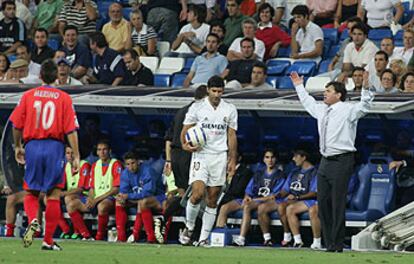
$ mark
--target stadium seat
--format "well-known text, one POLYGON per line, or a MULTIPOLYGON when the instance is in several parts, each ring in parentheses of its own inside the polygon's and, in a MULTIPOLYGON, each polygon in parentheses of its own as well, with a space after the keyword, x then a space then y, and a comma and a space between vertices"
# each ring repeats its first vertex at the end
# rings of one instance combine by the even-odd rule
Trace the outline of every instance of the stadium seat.
POLYGON ((383 38, 392 37, 392 31, 389 29, 373 29, 369 31, 368 36, 369 39, 375 42, 376 41, 381 41, 383 38))
POLYGON ((185 74, 180 73, 178 74, 174 74, 174 76, 172 78, 172 87, 176 88, 183 87, 183 83, 187 75, 185 74))
POLYGON ((170 85, 170 75, 166 74, 155 74, 154 77, 154 86, 157 87, 169 87, 170 85))
POLYGON ((286 48, 279 48, 277 56, 279 58, 289 58, 290 56, 291 50, 290 46, 286 48))
POLYGON ((311 76, 315 73, 317 64, 313 61, 295 61, 289 68, 287 72, 287 74, 289 74, 294 71, 295 71, 300 75, 307 76, 307 77, 311 76))
POLYGON ((148 56, 148 57, 143 56, 139 58, 141 59, 140 60, 143 65, 148 68, 154 73, 157 69, 158 68, 159 58, 157 57, 152 56, 148 56))
POLYGON ((13 62, 17 59, 17 56, 15 55, 7 55, 8 58, 11 64, 13 62))
POLYGON ((284 60, 269 60, 267 63, 267 67, 268 67, 267 71, 267 75, 270 76, 281 76, 285 75, 286 71, 291 65, 290 61, 284 60))
POLYGON ((157 70, 156 71, 157 74, 167 74, 171 75, 171 74, 179 72, 183 69, 185 60, 184 59, 184 58, 163 57, 161 60, 161 61, 157 70))
POLYGON ((329 77, 320 77, 314 76, 316 77, 310 77, 307 82, 305 87, 308 92, 317 92, 324 91, 325 89, 325 85, 331 81, 331 78, 329 77))
POLYGON ((324 58, 328 58, 331 45, 331 41, 330 41, 326 39, 325 39, 323 44, 324 44, 323 48, 323 52, 322 57, 324 58))
POLYGON ((326 57, 324 58, 331 58, 335 57, 335 56, 339 50, 340 49, 340 45, 335 45, 331 46, 326 57))
POLYGON ((132 7, 123 7, 122 11, 123 15, 124 18, 129 21, 130 19, 130 14, 132 11, 132 7))
POLYGON ((328 72, 329 69, 328 69, 330 62, 331 64, 331 59, 328 59, 321 61, 319 65, 318 72, 317 74, 320 74, 328 72))
POLYGON ((400 30, 394 35, 394 39, 395 41, 398 40, 403 40, 403 38, 404 30, 400 30))
POLYGON ((157 41, 157 49, 159 57, 162 58, 166 52, 168 52, 170 49, 170 43, 167 41, 157 41))
POLYGON ((338 30, 335 28, 322 28, 325 40, 328 40, 334 45, 338 43, 338 30))
POLYGON ((59 46, 59 42, 58 40, 53 38, 49 38, 48 42, 48 46, 54 50, 55 50, 55 51, 59 49, 60 45, 59 46))
POLYGON ((280 89, 294 89, 294 86, 292 82, 291 81, 290 77, 286 76, 282 77, 279 77, 277 83, 278 84, 277 88, 280 89))
POLYGON ((347 39, 349 37, 349 33, 347 29, 346 29, 341 33, 340 38, 341 41, 347 39))
POLYGON ((184 66, 181 72, 184 73, 189 73, 191 69, 191 67, 195 59, 196 58, 187 58, 186 57, 184 66))
POLYGON ((272 86, 273 88, 277 88, 278 81, 278 77, 274 76, 269 76, 266 78, 266 82, 272 86))

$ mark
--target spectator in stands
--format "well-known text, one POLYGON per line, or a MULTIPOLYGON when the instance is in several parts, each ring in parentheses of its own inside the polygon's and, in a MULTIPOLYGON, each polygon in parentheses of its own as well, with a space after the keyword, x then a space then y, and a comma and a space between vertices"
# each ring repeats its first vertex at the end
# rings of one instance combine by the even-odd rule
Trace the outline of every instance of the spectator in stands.
POLYGON ((187 16, 187 1, 181 1, 181 13, 180 10, 180 5, 178 0, 148 0, 147 9, 148 10, 147 17, 147 24, 153 27, 161 36, 161 40, 166 41, 172 43, 176 37, 179 29, 179 21, 184 21, 187 16))
POLYGON ((412 72, 407 72, 402 78, 400 83, 400 87, 399 87, 402 92, 407 93, 414 93, 414 73, 412 72))
POLYGON ((36 63, 31 60, 31 54, 28 47, 24 45, 20 45, 22 46, 17 47, 16 52, 16 56, 18 59, 22 59, 27 61, 29 64, 29 75, 39 76, 40 72, 40 64, 36 63))
MULTIPOLYGON (((258 209, 259 206, 270 201, 274 201, 276 195, 282 188, 285 181, 282 167, 276 163, 277 161, 277 154, 274 150, 266 149, 263 156, 263 161, 266 165, 264 168, 257 171, 250 181, 245 190, 245 195, 243 200, 237 199, 229 203, 227 207, 229 207, 227 210, 231 212, 243 209, 243 216, 241 226, 240 235, 233 241, 237 246, 245 246, 245 238, 251 225, 251 212, 258 209)), ((269 232, 263 233, 265 247, 266 246, 273 246, 269 232)))
POLYGON ((131 12, 130 15, 130 22, 132 25, 132 34, 131 32, 132 44, 133 46, 140 56, 155 56, 157 51, 157 34, 154 28, 144 23, 144 19, 141 11, 139 9, 131 12))
POLYGON ((346 82, 347 77, 351 76, 353 66, 354 67, 365 67, 374 57, 378 49, 374 43, 368 39, 368 31, 365 25, 360 22, 352 27, 351 32, 353 41, 347 45, 344 51, 344 57, 342 71, 341 75, 337 78, 339 82, 346 82))
POLYGON ((357 16, 358 8, 360 6, 361 0, 338 0, 337 8, 336 9, 336 13, 334 17, 334 27, 336 28, 340 28, 341 24, 345 22, 350 18, 357 16))
POLYGON ((0 80, 1 82, 4 78, 5 79, 7 71, 8 71, 10 65, 10 61, 8 57, 4 54, 1 54, 0 52, 0 80))
POLYGON ((7 0, 2 2, 1 7, 4 18, 0 20, 0 52, 5 53, 6 55, 10 54, 14 54, 18 46, 22 45, 26 38, 26 29, 24 23, 20 19, 16 17, 16 2, 7 0))
POLYGON ((79 36, 76 26, 72 25, 66 25, 63 34, 63 44, 61 50, 65 52, 66 58, 70 63, 71 69, 71 73, 76 79, 80 79, 86 75, 87 71, 92 65, 92 58, 90 53, 87 47, 80 43, 78 38, 79 36))
MULTIPOLYGON (((217 35, 220 39, 219 45, 218 47, 218 51, 221 55, 226 56, 227 56, 228 50, 229 47, 224 44, 223 41, 226 31, 225 27, 224 26, 220 21, 216 20, 216 21, 211 22, 210 27, 210 33, 213 33, 217 35)), ((207 47, 205 45, 203 49, 201 52, 201 54, 205 53, 207 51, 207 47)))
POLYGON ((58 77, 55 82, 57 86, 64 85, 82 85, 82 83, 78 80, 70 76, 70 72, 71 70, 69 61, 64 57, 63 57, 55 61, 58 67, 58 77))
POLYGON ((242 59, 239 59, 231 61, 229 63, 226 70, 223 72, 222 77, 227 80, 226 88, 232 88, 239 89, 243 87, 248 85, 251 81, 251 75, 253 66, 257 61, 254 55, 255 46, 255 42, 250 38, 244 38, 240 43, 241 49, 242 59))
POLYGON ((56 60, 60 59, 61 58, 66 58, 66 53, 62 50, 57 50, 54 54, 53 59, 56 60))
POLYGON ((60 35, 64 37, 65 31, 66 26, 73 26, 77 29, 78 33, 78 41, 86 46, 89 45, 88 34, 96 31, 96 21, 98 17, 97 6, 95 2, 91 0, 73 0, 67 2, 64 4, 58 17, 58 23, 59 31, 60 35))
POLYGON ((90 188, 87 201, 85 206, 89 209, 97 208, 98 214, 98 230, 95 239, 98 240, 104 240, 107 233, 107 227, 109 219, 109 213, 115 209, 115 201, 114 196, 119 193, 120 179, 122 168, 121 162, 115 159, 110 157, 111 149, 109 141, 99 141, 97 144, 97 152, 99 159, 98 161, 92 164, 91 173, 90 188))
POLYGON ((104 25, 102 31, 108 43, 109 48, 121 52, 132 47, 131 31, 132 33, 131 25, 128 21, 123 18, 122 7, 121 3, 114 2, 116 3, 111 4, 109 8, 109 13, 110 21, 104 25))
POLYGON ((242 59, 244 57, 241 51, 241 41, 245 38, 248 38, 254 40, 254 54, 253 58, 259 60, 263 60, 265 53, 265 46, 263 42, 255 37, 257 26, 257 24, 255 20, 251 18, 247 18, 242 22, 243 34, 244 37, 235 38, 228 50, 227 59, 231 61, 242 59))
POLYGON ((206 9, 206 21, 209 22, 213 20, 217 15, 216 13, 215 15, 215 11, 214 9, 216 5, 217 0, 187 0, 187 4, 190 5, 197 5, 205 9, 206 9))
POLYGON ((322 249, 321 238, 321 227, 318 215, 317 194, 317 172, 315 154, 311 147, 306 144, 299 144, 294 151, 293 160, 297 168, 292 171, 286 180, 282 189, 276 196, 276 200, 260 205, 258 210, 259 214, 259 223, 268 230, 269 226, 269 222, 268 215, 275 206, 279 203, 277 207, 278 212, 281 219, 287 219, 287 222, 281 222, 284 226, 284 238, 280 245, 285 246, 291 243, 291 233, 285 231, 290 230, 292 232, 294 241, 293 246, 299 248, 304 245, 300 233, 300 227, 298 215, 305 212, 309 213, 313 237, 313 242, 310 248, 319 250, 322 249), (288 223, 288 227, 284 225, 288 223))
POLYGON ((31 57, 34 63, 40 64, 47 59, 53 58, 55 51, 51 48, 48 45, 48 32, 46 29, 42 28, 37 28, 34 33, 34 39, 33 44, 34 42, 33 48, 31 52, 31 57))
POLYGON ((38 76, 32 75, 29 74, 29 69, 28 67, 29 65, 27 61, 23 59, 17 59, 11 63, 8 72, 7 71, 6 76, 2 82, 0 83, 14 83, 35 84, 40 84, 42 83, 38 76))
POLYGON ((310 14, 308 7, 304 5, 297 5, 292 11, 292 15, 295 21, 292 25, 291 38, 292 36, 291 45, 291 58, 296 59, 308 59, 316 61, 318 64, 321 59, 321 56, 323 52, 323 45, 324 37, 321 28, 308 19, 310 14))
MULTIPOLYGON (((260 3, 257 5, 257 9, 259 10, 262 4, 267 3, 271 5, 274 10, 274 16, 271 17, 273 18, 272 23, 276 26, 277 26, 287 32, 289 27, 289 14, 288 9, 287 0, 257 0, 255 1, 260 3)), ((258 11, 259 16, 260 15, 260 11, 258 11)))
POLYGON ((123 57, 124 62, 126 67, 126 70, 122 84, 124 85, 143 86, 153 86, 154 82, 154 77, 152 71, 141 63, 138 53, 133 49, 129 49, 124 52, 123 57))
POLYGON ((242 21, 249 17, 243 15, 240 11, 240 5, 242 1, 240 0, 227 0, 227 9, 229 17, 224 21, 224 25, 226 29, 225 37, 224 38, 223 42, 226 46, 230 46, 234 40, 235 39, 242 36, 243 35, 242 28, 242 21))
POLYGON ((354 85, 354 91, 361 91, 362 89, 363 81, 363 77, 365 70, 363 67, 355 67, 352 72, 352 78, 354 85))
POLYGON ((334 16, 336 11, 337 5, 337 0, 306 0, 306 4, 310 11, 310 20, 314 22, 316 24, 321 27, 332 27, 334 22, 334 16))
POLYGON ((57 17, 60 13, 63 6, 64 2, 63 0, 46 0, 48 1, 43 1, 38 4, 34 17, 33 25, 33 29, 43 28, 49 33, 58 33, 58 22, 57 17))
POLYGON ((263 90, 266 89, 270 89, 274 90, 274 88, 266 82, 267 74, 267 66, 263 62, 257 61, 253 66, 251 76, 251 83, 244 88, 253 89, 259 89, 263 90))
POLYGON ((191 69, 183 83, 183 87, 188 87, 191 85, 202 84, 206 84, 209 78, 215 75, 222 75, 228 64, 227 59, 222 55, 217 52, 218 48, 218 44, 220 40, 218 36, 214 33, 210 33, 207 37, 206 48, 207 46, 207 51, 201 55, 196 57, 191 67, 191 69))
POLYGON ((122 58, 122 55, 117 52, 109 47, 104 35, 100 32, 96 32, 91 34, 90 35, 90 48, 92 52, 96 54, 95 60, 94 71, 94 76, 88 79, 94 83, 99 82, 97 83, 106 84, 110 85, 115 86, 119 85, 122 81, 125 75, 125 65, 122 58))
POLYGON ((171 57, 194 57, 200 53, 205 45, 205 42, 210 30, 210 26, 204 22, 206 17, 206 12, 205 8, 195 5, 189 7, 187 19, 188 24, 182 27, 177 37, 172 44, 171 49, 173 52, 168 53, 164 56, 171 57))
POLYGON ((401 79, 403 75, 407 72, 407 68, 405 64, 403 59, 394 59, 389 62, 389 67, 392 71, 397 77, 396 87, 400 87, 401 79))
POLYGON ((381 81, 381 85, 379 88, 375 87, 376 88, 376 92, 380 94, 394 94, 399 92, 398 88, 396 87, 397 81, 397 77, 390 69, 386 69, 381 73, 380 77, 381 81))
POLYGON ((272 19, 274 16, 275 12, 272 6, 268 3, 264 3, 260 5, 258 11, 259 15, 259 19, 258 28, 255 35, 257 39, 262 40, 265 46, 265 51, 264 60, 275 57, 278 53, 279 47, 283 46, 284 47, 289 46, 291 39, 289 35, 285 31, 281 30, 278 26, 272 24, 272 19))
MULTIPOLYGON (((380 45, 380 49, 385 52, 388 56, 388 63, 387 67, 389 67, 391 60, 398 59, 403 59, 403 57, 396 55, 394 51, 394 42, 393 38, 387 38, 389 37, 382 39, 380 45)), ((375 66, 375 58, 373 58, 365 68, 369 73, 375 75, 376 71, 375 66)), ((378 84, 379 82, 379 76, 378 78, 378 84)))
POLYGON ((397 47, 394 49, 394 53, 399 56, 403 57, 405 63, 407 64, 413 55, 414 47, 414 31, 410 29, 406 30, 405 29, 403 36, 403 47, 397 47))
POLYGON ((398 24, 404 13, 404 9, 401 3, 401 0, 383 0, 379 1, 375 0, 362 0, 361 4, 358 10, 358 15, 362 20, 366 16, 368 20, 367 23, 370 28, 379 28, 390 27, 391 23, 398 24), (393 15, 394 8, 396 11, 395 15, 393 15))
MULTIPOLYGON (((32 28, 33 20, 33 16, 29 9, 22 3, 19 1, 11 0, 15 5, 16 6, 15 13, 15 17, 19 18, 24 24, 27 31, 28 32, 32 28)), ((4 17, 4 13, 0 13, 0 19, 1 21, 4 17)), ((7 1, 3 1, 3 3, 8 1, 6 0, 7 1)))
POLYGON ((369 73, 369 81, 370 87, 372 87, 376 89, 380 89, 381 85, 381 78, 382 73, 387 67, 389 61, 388 54, 381 50, 376 52, 374 59, 375 67, 374 66, 375 71, 370 71, 366 69, 369 73))

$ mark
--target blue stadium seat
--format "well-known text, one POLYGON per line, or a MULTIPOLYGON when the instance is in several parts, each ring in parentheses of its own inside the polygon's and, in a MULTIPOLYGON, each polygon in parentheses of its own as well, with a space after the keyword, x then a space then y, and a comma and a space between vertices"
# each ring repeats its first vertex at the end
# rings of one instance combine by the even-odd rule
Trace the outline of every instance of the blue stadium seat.
POLYGON ((290 46, 286 48, 279 48, 277 56, 279 58, 289 58, 290 56, 291 50, 290 46))
POLYGON ((8 58, 11 64, 13 62, 17 59, 17 56, 15 55, 7 55, 8 58))
POLYGON ((335 28, 323 28, 322 31, 323 29, 324 38, 325 40, 329 40, 332 44, 337 44, 338 42, 338 30, 335 28))
POLYGON ((291 81, 290 77, 286 76, 282 77, 279 77, 278 80, 277 84, 278 84, 277 88, 280 89, 294 89, 294 86, 292 82, 291 81))
POLYGON ((278 77, 274 76, 269 76, 266 78, 266 82, 272 86, 273 88, 277 88, 278 82, 278 77))
POLYGON ((294 71, 295 71, 300 75, 307 76, 305 77, 313 76, 316 70, 317 65, 316 62, 312 61, 297 61, 290 66, 287 72, 287 74, 289 74, 294 71))
POLYGON ((349 37, 349 33, 347 29, 346 29, 341 33, 340 38, 341 41, 347 39, 349 37))
POLYGON ((321 61, 319 65, 318 72, 318 74, 324 73, 328 72, 328 68, 330 63, 331 63, 331 59, 327 59, 322 61, 321 61))
POLYGON ((191 67, 195 59, 196 58, 187 58, 186 57, 185 62, 183 69, 180 71, 183 73, 189 73, 191 69, 191 67))
POLYGON ((170 78, 171 76, 167 74, 155 74, 154 77, 154 86, 157 87, 169 87, 170 85, 170 78))
POLYGON ((179 74, 174 74, 174 76, 172 78, 172 87, 176 88, 181 87, 183 87, 183 83, 187 75, 186 74, 182 74, 178 73, 179 74))
POLYGON ((322 57, 324 58, 328 58, 331 45, 331 41, 327 39, 325 39, 323 44, 324 44, 322 57))
POLYGON ((267 70, 267 75, 272 76, 281 76, 285 75, 286 71, 291 65, 290 61, 280 60, 269 60, 267 64, 268 69, 267 70))
POLYGON ((403 41, 404 40, 395 40, 394 42, 394 46, 397 47, 403 47, 404 46, 403 41))
POLYGON ((59 41, 58 40, 53 38, 49 38, 48 42, 48 46, 54 50, 55 50, 55 51, 59 49, 60 45, 59 41))
POLYGON ((368 38, 373 41, 381 41, 383 38, 392 37, 392 33, 390 29, 371 29, 368 34, 368 38))
POLYGON ((331 58, 335 57, 335 56, 339 50, 340 49, 340 45, 334 45, 330 47, 328 54, 326 58, 331 58))
POLYGON ((123 15, 124 18, 129 21, 130 17, 130 14, 132 10, 132 7, 123 7, 122 11, 123 15))
POLYGON ((404 30, 399 30, 396 34, 395 36, 394 34, 394 40, 403 40, 403 38, 404 30))

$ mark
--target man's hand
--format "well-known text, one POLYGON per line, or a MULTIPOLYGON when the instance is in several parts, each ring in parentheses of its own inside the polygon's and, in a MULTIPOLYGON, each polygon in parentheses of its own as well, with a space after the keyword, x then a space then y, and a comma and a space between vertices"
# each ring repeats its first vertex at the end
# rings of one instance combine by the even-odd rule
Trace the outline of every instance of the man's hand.
POLYGON ((95 207, 96 203, 95 199, 88 198, 86 204, 87 208, 92 209, 95 207))
POLYGON ((367 71, 366 70, 363 74, 363 86, 362 84, 363 89, 369 89, 369 72, 367 71))
POLYGON ((236 161, 234 159, 230 158, 228 161, 227 168, 227 173, 229 179, 230 177, 230 179, 235 175, 236 169, 236 161))
POLYGON ((166 176, 170 176, 171 174, 172 169, 171 162, 172 161, 166 161, 164 166, 164 170, 163 171, 166 176))
POLYGON ((297 72, 292 72, 290 76, 291 80, 295 87, 296 86, 303 85, 304 81, 303 82, 303 77, 304 76, 300 77, 297 72))
POLYGON ((292 195, 294 194, 289 194, 287 197, 288 200, 296 200, 296 196, 292 195))
POLYGON ((247 196, 243 199, 242 204, 243 205, 244 205, 252 201, 252 198, 248 196, 247 196))
POLYGON ((391 170, 395 168, 397 172, 399 169, 404 163, 403 161, 392 161, 389 165, 389 170, 391 170))
POLYGON ((12 189, 8 186, 4 186, 2 190, 1 189, 1 194, 8 195, 12 194, 13 193, 12 189))
POLYGON ((341 73, 337 78, 337 81, 345 84, 347 83, 347 78, 348 78, 345 73, 341 73))
POLYGON ((122 205, 124 205, 125 204, 128 197, 128 194, 123 194, 119 193, 116 197, 116 201, 118 202, 122 205))
POLYGON ((295 22, 294 22, 291 27, 291 35, 292 37, 296 37, 296 33, 298 32, 299 28, 298 24, 295 22))
POLYGON ((199 150, 199 147, 195 147, 191 146, 190 142, 186 141, 188 142, 184 142, 186 143, 182 145, 183 150, 190 152, 195 152, 199 150))
POLYGON ((25 151, 23 147, 15 147, 15 158, 17 162, 18 163, 22 165, 26 164, 25 163, 25 151))
POLYGON ((72 162, 72 172, 73 174, 77 174, 79 172, 80 168, 79 169, 80 164, 80 160, 79 157, 74 157, 73 161, 72 162))
POLYGON ((180 18, 180 22, 185 21, 187 18, 188 12, 187 14, 187 9, 182 9, 180 13, 179 20, 180 18))

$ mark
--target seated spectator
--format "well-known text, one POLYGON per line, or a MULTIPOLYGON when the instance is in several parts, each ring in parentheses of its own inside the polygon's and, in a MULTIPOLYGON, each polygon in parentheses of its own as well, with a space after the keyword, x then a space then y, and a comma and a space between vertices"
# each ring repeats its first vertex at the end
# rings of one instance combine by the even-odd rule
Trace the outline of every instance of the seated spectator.
POLYGON ((242 27, 242 21, 249 17, 243 15, 240 10, 240 5, 242 1, 243 0, 227 0, 227 5, 228 17, 225 19, 224 24, 226 31, 225 36, 223 42, 225 45, 229 47, 236 38, 243 36, 242 27))
POLYGON ((82 85, 82 83, 78 80, 70 76, 70 72, 71 70, 69 61, 65 58, 63 57, 55 61, 58 67, 58 77, 55 82, 57 86, 64 85, 82 85))
POLYGON ((18 59, 22 59, 27 61, 29 64, 29 75, 39 76, 40 72, 40 64, 36 63, 31 60, 31 54, 27 46, 23 45, 20 46, 16 48, 16 56, 18 59))
POLYGON ((334 17, 334 28, 338 28, 350 18, 357 16, 358 10, 358 8, 361 2, 361 0, 338 0, 338 2, 336 10, 336 14, 334 17))
POLYGON ((286 222, 282 222, 285 232, 283 241, 281 243, 283 247, 291 243, 291 234, 285 230, 290 229, 293 235, 294 242, 293 247, 301 248, 304 244, 300 234, 300 227, 298 215, 305 212, 309 213, 313 237, 313 242, 310 249, 322 250, 321 237, 321 227, 318 215, 317 194, 317 169, 315 166, 316 160, 314 156, 315 154, 310 147, 303 145, 296 148, 294 152, 293 160, 297 168, 292 171, 286 180, 284 185, 280 192, 276 195, 276 201, 272 201, 260 205, 258 210, 259 214, 259 219, 267 218, 270 211, 268 210, 278 204, 278 212, 281 219, 287 219, 288 227, 285 226, 286 222))
MULTIPOLYGON (((387 67, 391 66, 390 65, 391 60, 399 59, 403 59, 403 57, 398 55, 394 52, 395 48, 394 42, 393 38, 387 38, 389 37, 382 39, 380 45, 380 50, 385 52, 388 56, 388 63, 387 67)), ((368 71, 372 74, 374 74, 376 72, 375 67, 375 59, 373 58, 365 68, 368 71)))
POLYGON ((255 37, 257 26, 256 21, 251 18, 247 18, 242 22, 243 34, 244 38, 240 37, 235 39, 234 40, 228 50, 227 59, 231 61, 243 59, 243 55, 241 51, 241 41, 245 38, 249 38, 254 40, 254 54, 253 58, 259 60, 263 60, 265 53, 265 46, 263 42, 255 37))
POLYGON ((133 49, 129 49, 124 52, 123 58, 126 68, 126 70, 122 84, 124 85, 143 86, 153 86, 154 82, 154 77, 152 71, 148 68, 143 65, 140 61, 138 53, 133 49))
POLYGON ((217 2, 216 0, 188 0, 187 3, 189 5, 197 5, 205 9, 207 14, 206 17, 206 21, 209 22, 215 19, 217 19, 217 15, 215 11, 216 6, 217 2))
POLYGON ((157 51, 157 34, 154 28, 148 25, 143 22, 143 17, 142 13, 139 9, 131 12, 130 15, 130 22, 132 25, 132 34, 131 32, 132 44, 137 51, 140 56, 155 56, 157 51))
POLYGON ((111 4, 109 8, 109 13, 110 21, 104 25, 102 31, 108 43, 109 48, 121 52, 132 47, 132 43, 131 34, 132 30, 131 28, 131 24, 123 18, 122 7, 121 3, 114 2, 116 3, 111 4))
POLYGON ((272 23, 282 29, 286 32, 288 33, 290 16, 288 8, 287 0, 256 0, 256 2, 260 2, 259 6, 258 4, 258 10, 262 4, 266 2, 272 6, 275 12, 274 13, 273 19, 272 23))
POLYGON ((66 54, 65 52, 61 50, 57 50, 54 54, 53 58, 55 61, 61 58, 66 58, 66 54))
POLYGON ((0 83, 9 84, 14 83, 35 84, 41 84, 42 82, 39 78, 39 76, 31 75, 29 73, 29 65, 27 61, 23 59, 17 59, 11 63, 8 71, 5 78, 0 83))
POLYGON ((0 81, 4 80, 6 76, 6 74, 8 70, 10 65, 10 61, 8 57, 4 54, 1 54, 0 52, 0 81))
POLYGON ((255 35, 257 39, 262 40, 265 46, 265 51, 264 60, 267 60, 276 56, 280 47, 282 46, 285 47, 290 45, 291 39, 289 35, 285 31, 281 30, 278 26, 272 24, 272 19, 274 16, 275 12, 272 6, 267 3, 263 3, 265 4, 261 4, 258 10, 259 15, 259 19, 258 28, 255 35))
POLYGON ((40 64, 47 59, 53 58, 55 51, 51 48, 48 45, 48 32, 46 29, 42 28, 37 28, 34 33, 34 39, 33 44, 34 42, 33 48, 31 52, 31 57, 33 61, 34 62, 40 64))
POLYGON ((125 65, 122 58, 122 55, 117 52, 109 47, 104 35, 100 32, 95 32, 90 35, 90 48, 92 52, 96 54, 95 61, 94 72, 94 76, 88 79, 93 83, 97 83, 106 84, 110 85, 115 86, 119 85, 122 81, 125 75, 125 65))
POLYGON ((64 0, 49 0, 47 1, 43 1, 38 4, 36 11, 34 14, 33 29, 43 28, 49 33, 58 33, 58 20, 56 19, 60 13, 62 8, 64 4, 64 0))
POLYGON ((153 212, 160 212, 162 208, 162 203, 166 198, 164 192, 165 188, 162 182, 162 177, 155 172, 149 164, 145 164, 139 165, 139 161, 137 156, 134 152, 129 152, 124 155, 124 160, 126 167, 121 174, 120 191, 116 198, 116 207, 115 212, 118 237, 117 242, 124 242, 127 240, 126 231, 126 226, 128 217, 126 209, 130 207, 137 207, 137 212, 132 235, 127 242, 134 242, 139 240, 139 233, 143 224, 147 235, 147 243, 153 243, 157 242, 162 243, 164 241, 162 237, 155 236, 153 222, 153 212))
POLYGON ((208 51, 201 55, 196 57, 188 74, 183 84, 183 87, 188 87, 191 85, 199 86, 196 84, 206 84, 209 78, 216 75, 222 75, 228 64, 227 59, 222 55, 217 52, 219 40, 219 38, 215 33, 210 33, 207 37, 206 46, 208 51))
MULTIPOLYGON (((223 42, 224 37, 226 32, 226 30, 224 26, 220 21, 216 20, 216 21, 211 22, 210 27, 210 33, 213 33, 217 35, 220 39, 218 50, 219 53, 224 56, 227 56, 228 50, 228 46, 226 46, 223 42)), ((202 49, 201 54, 206 52, 208 47, 204 46, 203 51, 202 49)))
POLYGON ((400 87, 401 79, 403 75, 407 72, 407 68, 405 64, 403 59, 394 59, 389 62, 389 67, 392 71, 397 77, 396 87, 400 87))
POLYGON ((314 22, 317 25, 321 27, 332 27, 334 22, 334 16, 336 11, 337 5, 337 0, 306 0, 306 4, 310 11, 310 20, 314 22))
POLYGON ((94 1, 88 0, 73 0, 65 2, 58 17, 58 22, 59 32, 61 36, 64 36, 66 26, 74 26, 77 30, 79 35, 78 38, 79 42, 86 46, 89 45, 88 34, 96 31, 96 21, 98 17, 97 5, 94 1))
POLYGON ((352 78, 354 85, 354 91, 359 91, 359 93, 362 89, 363 83, 363 78, 365 70, 364 68, 360 67, 355 67, 352 72, 352 78))
POLYGON ((63 44, 61 50, 65 52, 66 58, 69 62, 71 67, 71 73, 75 78, 80 79, 86 75, 87 71, 92 65, 92 57, 87 47, 78 41, 79 36, 78 31, 76 27, 72 25, 65 26, 63 33, 63 44))
POLYGON ((292 15, 295 21, 292 25, 291 38, 292 36, 291 45, 291 58, 296 59, 307 59, 316 61, 318 63, 320 62, 323 51, 323 45, 324 37, 321 28, 309 20, 309 10, 307 6, 303 5, 297 5, 292 11, 292 15))
POLYGON ((414 31, 410 30, 405 30, 403 36, 403 47, 398 47, 394 48, 394 53, 399 56, 401 56, 404 60, 405 64, 409 64, 408 63, 413 55, 414 47, 414 31))
MULTIPOLYGON (((22 3, 18 1, 13 0, 9 1, 11 0, 7 1, 3 1, 3 3, 6 2, 12 2, 14 3, 16 7, 15 12, 15 17, 19 18, 24 24, 26 30, 28 31, 32 28, 33 20, 33 16, 29 9, 22 3)), ((4 13, 0 13, 0 20, 1 20, 5 17, 4 13)), ((3 7, 2 10, 4 10, 3 7)))
POLYGON ((379 89, 381 86, 381 79, 380 79, 382 72, 386 69, 389 62, 388 55, 383 51, 381 50, 376 52, 374 59, 374 66, 375 64, 374 70, 376 71, 369 71, 372 69, 367 69, 367 67, 365 67, 369 74, 369 82, 370 86, 376 88, 374 89, 379 89))
POLYGON ((403 15, 404 9, 401 3, 401 0, 383 0, 379 1, 375 0, 362 0, 361 4, 358 10, 358 15, 362 20, 366 15, 367 19, 367 25, 371 28, 379 28, 390 27, 391 23, 398 24, 403 15), (394 8, 396 11, 395 15, 393 15, 394 8))
POLYGON ((414 73, 412 72, 407 72, 401 79, 400 86, 400 90, 405 93, 414 93, 414 73))
POLYGON ((26 38, 26 29, 24 23, 20 19, 16 17, 16 2, 7 0, 2 2, 1 7, 4 18, 0 20, 0 52, 4 53, 7 55, 15 53, 17 47, 23 44, 26 38))
MULTIPOLYGON (((251 212, 258 209, 260 205, 268 203, 270 201, 274 201, 276 195, 281 189, 285 181, 283 171, 277 163, 277 154, 274 150, 266 149, 263 156, 263 161, 266 167, 257 171, 250 181, 245 190, 245 195, 243 200, 239 199, 233 200, 229 206, 235 211, 243 208, 243 216, 241 226, 240 235, 233 241, 237 246, 245 246, 245 239, 251 224, 251 212)), ((263 232, 264 242, 264 246, 272 246, 269 232, 263 232)))
POLYGON ((206 17, 206 13, 205 9, 196 5, 192 5, 189 9, 187 20, 188 24, 182 27, 177 37, 172 44, 171 49, 174 52, 170 52, 165 56, 174 57, 178 56, 183 57, 194 57, 201 52, 205 44, 205 42, 210 30, 210 26, 204 22, 206 17))
POLYGON ((232 88, 239 89, 247 85, 251 82, 251 74, 253 66, 257 61, 255 58, 254 53, 255 47, 255 43, 252 39, 248 38, 244 38, 240 43, 241 48, 241 52, 243 59, 234 60, 229 62, 226 69, 221 77, 227 80, 226 88, 232 88))
POLYGON ((257 61, 253 66, 251 76, 251 83, 244 88, 253 89, 261 89, 261 90, 265 89, 269 89, 274 90, 274 88, 266 82, 267 74, 267 66, 262 62, 257 61))
POLYGON ((379 88, 375 87, 378 94, 394 94, 399 92, 398 88, 396 86, 397 80, 397 76, 389 69, 385 69, 381 74, 380 78, 381 80, 381 85, 379 88))

